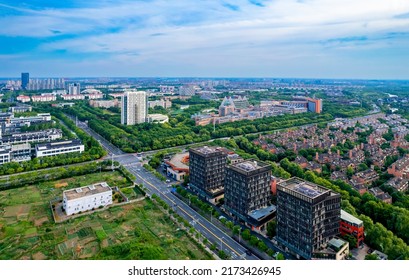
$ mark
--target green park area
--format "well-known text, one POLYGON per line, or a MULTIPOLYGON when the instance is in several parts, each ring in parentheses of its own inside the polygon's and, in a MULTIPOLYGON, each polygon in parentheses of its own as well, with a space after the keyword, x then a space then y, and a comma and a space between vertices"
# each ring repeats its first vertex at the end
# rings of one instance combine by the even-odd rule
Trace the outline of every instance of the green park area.
POLYGON ((61 198, 63 190, 105 181, 112 187, 117 185, 131 200, 143 196, 118 172, 101 172, 55 181, 46 182, 15 189, 0 191, 0 259, 167 259, 209 259, 210 257, 190 239, 185 231, 180 229, 149 199, 109 208, 103 211, 96 212, 60 223, 54 223, 50 206, 50 201, 56 198, 61 198))

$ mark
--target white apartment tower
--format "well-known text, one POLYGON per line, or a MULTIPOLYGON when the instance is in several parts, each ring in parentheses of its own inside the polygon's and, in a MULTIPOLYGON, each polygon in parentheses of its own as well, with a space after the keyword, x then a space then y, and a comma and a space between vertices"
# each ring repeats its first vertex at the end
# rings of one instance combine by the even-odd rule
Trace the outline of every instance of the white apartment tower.
POLYGON ((122 98, 121 111, 121 124, 128 125, 132 125, 146 122, 147 118, 147 112, 148 108, 147 103, 147 97, 145 91, 127 91, 122 98))
POLYGON ((79 95, 81 92, 80 84, 78 83, 71 83, 70 85, 69 83, 68 90, 68 94, 71 95, 79 95))

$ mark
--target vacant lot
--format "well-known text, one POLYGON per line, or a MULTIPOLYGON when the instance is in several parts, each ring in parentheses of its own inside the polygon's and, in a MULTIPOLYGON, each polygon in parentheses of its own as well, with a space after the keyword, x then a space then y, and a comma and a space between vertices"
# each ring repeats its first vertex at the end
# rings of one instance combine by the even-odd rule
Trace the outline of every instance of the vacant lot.
POLYGON ((104 211, 95 213, 59 224, 54 224, 48 201, 60 196, 63 190, 106 180, 112 186, 121 186, 132 198, 139 197, 141 193, 129 192, 133 189, 121 174, 116 172, 98 173, 9 190, 0 192, 0 259, 155 259, 208 259, 209 257, 190 240, 184 232, 180 230, 149 200, 111 208, 104 211))

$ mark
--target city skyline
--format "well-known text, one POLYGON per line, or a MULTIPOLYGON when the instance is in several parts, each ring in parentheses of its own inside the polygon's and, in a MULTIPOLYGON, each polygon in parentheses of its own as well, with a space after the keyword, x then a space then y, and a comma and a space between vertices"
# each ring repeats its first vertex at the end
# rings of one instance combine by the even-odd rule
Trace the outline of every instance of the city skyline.
POLYGON ((385 1, 378 0, 342 1, 338 0, 284 1, 247 0, 235 1, 173 1, 169 3, 163 0, 141 1, 82 1, 74 0, 57 3, 50 1, 33 0, 17 5, 12 1, 0 0, 1 22, 4 27, 0 32, 0 57, 4 66, 0 71, 1 77, 18 77, 21 72, 31 72, 33 76, 94 77, 102 76, 117 77, 271 77, 362 79, 409 79, 409 53, 405 47, 409 40, 409 3, 401 0, 385 1))

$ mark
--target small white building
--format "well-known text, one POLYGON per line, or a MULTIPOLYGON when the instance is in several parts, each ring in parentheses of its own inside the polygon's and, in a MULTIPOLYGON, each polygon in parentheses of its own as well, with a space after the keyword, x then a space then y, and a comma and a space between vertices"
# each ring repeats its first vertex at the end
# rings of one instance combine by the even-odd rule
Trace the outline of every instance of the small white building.
POLYGON ((164 123, 169 122, 169 117, 167 115, 159 114, 149 114, 148 117, 148 122, 152 123, 156 122, 157 123, 164 123))
POLYGON ((39 144, 38 143, 35 147, 35 151, 36 157, 41 157, 50 156, 68 153, 79 152, 81 153, 84 152, 84 146, 79 139, 73 139, 75 140, 62 141, 39 144))
POLYGON ((19 101, 23 103, 30 102, 31 100, 32 99, 28 96, 23 95, 19 95, 16 99, 18 100, 16 101, 19 101))
POLYGON ((63 191, 63 207, 65 211, 68 216, 82 212, 99 208, 101 206, 106 206, 112 204, 112 190, 106 182, 102 182, 94 184, 79 188, 63 191))
POLYGON ((77 94, 70 94, 66 95, 63 95, 61 96, 63 100, 83 100, 85 99, 85 95, 77 94))
MULTIPOLYGON (((43 95, 40 95, 32 96, 31 99, 33 102, 47 102, 54 101, 58 98, 55 95, 47 94, 43 95)), ((21 102, 23 102, 22 100, 21 102)))

